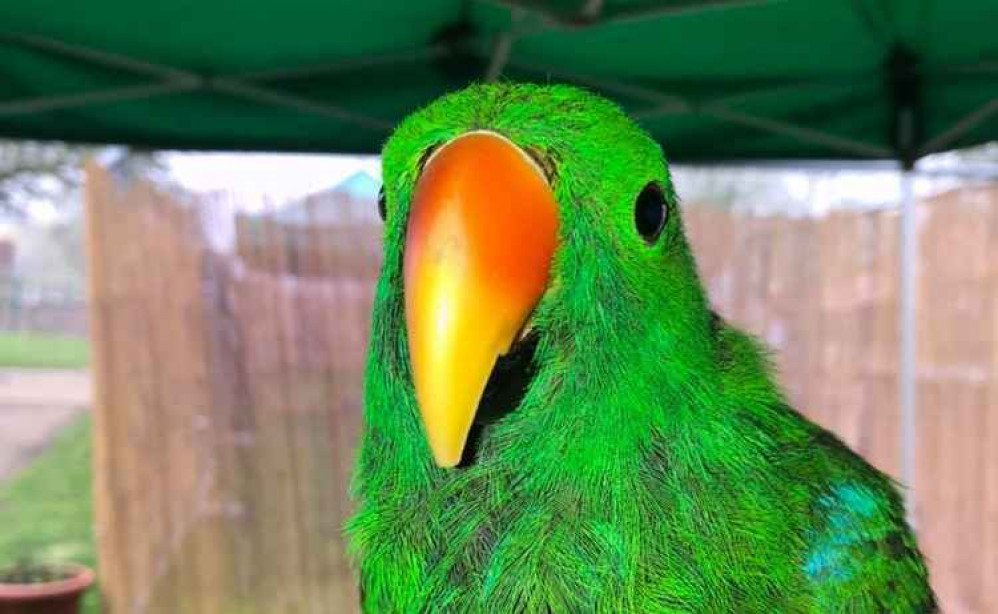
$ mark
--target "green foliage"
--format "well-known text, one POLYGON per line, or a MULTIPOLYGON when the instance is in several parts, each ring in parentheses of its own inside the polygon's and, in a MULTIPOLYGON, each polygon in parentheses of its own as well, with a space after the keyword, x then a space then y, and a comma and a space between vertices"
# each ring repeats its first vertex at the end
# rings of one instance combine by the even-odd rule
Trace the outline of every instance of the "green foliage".
MULTIPOLYGON (((0 568, 12 566, 24 561, 44 562, 49 564, 78 563, 94 568, 96 564, 91 493, 91 423, 89 418, 82 418, 65 429, 50 448, 30 466, 0 486, 0 568)), ((84 614, 96 614, 100 611, 97 591, 93 588, 84 599, 84 614)))
POLYGON ((728 326, 709 310, 684 233, 666 162, 657 145, 611 103, 571 87, 480 85, 442 99, 404 121, 385 147, 383 163, 388 207, 383 270, 378 284, 366 381, 365 430, 353 488, 361 506, 348 527, 360 568, 365 611, 374 612, 881 612, 919 612, 934 607, 924 567, 904 520, 900 500, 889 481, 834 438, 789 408, 773 380, 765 351, 750 337, 728 326), (558 164, 553 188, 561 209, 560 246, 554 260, 550 285, 533 316, 536 373, 517 409, 483 430, 473 462, 452 471, 436 468, 425 441, 409 373, 403 307, 401 262, 407 212, 422 158, 427 149, 472 129, 494 129, 524 148, 539 149, 558 164), (669 199, 670 219, 658 243, 649 247, 633 229, 634 197, 651 181, 658 182, 669 199))
POLYGON ((2 332, 0 336, 0 367, 41 368, 83 368, 89 363, 89 343, 85 339, 37 333, 24 333, 2 332))
POLYGON ((0 569, 0 584, 34 584, 54 582, 72 577, 72 570, 62 565, 33 560, 30 556, 17 561, 12 565, 0 569))

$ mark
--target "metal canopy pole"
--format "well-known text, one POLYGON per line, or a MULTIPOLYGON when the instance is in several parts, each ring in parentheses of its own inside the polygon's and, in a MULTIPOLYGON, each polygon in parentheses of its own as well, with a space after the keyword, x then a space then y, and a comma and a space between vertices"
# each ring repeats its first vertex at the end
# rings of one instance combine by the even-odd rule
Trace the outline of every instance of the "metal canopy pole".
POLYGON ((901 452, 901 479, 906 489, 907 512, 909 523, 914 527, 916 516, 915 503, 917 444, 917 405, 916 322, 918 246, 917 212, 914 191, 914 172, 906 167, 900 171, 900 240, 899 261, 900 281, 899 311, 900 343, 899 381, 901 452))
POLYGON ((914 190, 914 170, 918 155, 918 145, 923 139, 924 124, 922 98, 923 86, 917 58, 903 48, 898 47, 893 52, 887 66, 894 120, 892 135, 900 165, 899 292, 898 308, 899 344, 899 378, 898 376, 901 479, 905 492, 906 511, 909 524, 914 528, 917 515, 916 473, 917 469, 917 317, 916 310, 917 294, 918 224, 914 190))

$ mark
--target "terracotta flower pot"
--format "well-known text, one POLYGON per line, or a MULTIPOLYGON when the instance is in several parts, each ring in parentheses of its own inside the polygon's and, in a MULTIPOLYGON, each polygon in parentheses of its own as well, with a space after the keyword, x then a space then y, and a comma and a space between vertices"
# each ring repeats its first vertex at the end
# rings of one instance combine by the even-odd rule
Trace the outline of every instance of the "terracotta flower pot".
POLYGON ((94 574, 89 568, 77 565, 66 565, 68 577, 60 580, 22 584, 12 584, 0 583, 0 614, 78 614, 80 597, 94 582, 94 574))

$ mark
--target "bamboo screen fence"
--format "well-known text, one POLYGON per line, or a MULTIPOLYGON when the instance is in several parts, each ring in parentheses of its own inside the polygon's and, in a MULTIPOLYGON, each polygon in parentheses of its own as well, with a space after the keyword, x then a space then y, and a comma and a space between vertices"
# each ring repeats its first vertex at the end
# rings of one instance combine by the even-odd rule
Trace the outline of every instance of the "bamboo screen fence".
MULTIPOLYGON (((362 374, 371 300, 380 257, 380 228, 361 217, 335 223, 288 224, 272 216, 227 216, 217 200, 177 198, 141 184, 120 188, 103 169, 89 168, 87 190, 96 397, 95 481, 101 583, 109 613, 354 613, 358 597, 339 530, 350 506, 346 492, 360 424, 362 374)), ((882 469, 895 474, 898 466, 896 213, 880 211, 801 219, 743 217, 705 207, 691 207, 685 215, 704 279, 720 312, 766 339, 776 350, 782 378, 796 407, 837 433, 882 469)), ((998 257, 998 188, 948 192, 920 206, 919 369, 920 402, 917 513, 921 538, 946 612, 998 613, 998 257)), ((330 205, 319 198, 308 201, 309 210, 330 205)))

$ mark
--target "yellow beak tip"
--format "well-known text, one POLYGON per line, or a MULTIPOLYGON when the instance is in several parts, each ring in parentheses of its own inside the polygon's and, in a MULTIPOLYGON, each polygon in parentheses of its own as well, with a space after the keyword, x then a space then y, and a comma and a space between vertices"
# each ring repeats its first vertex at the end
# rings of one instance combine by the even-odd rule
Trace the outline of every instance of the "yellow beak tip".
POLYGON ((457 454, 458 455, 450 455, 440 456, 434 455, 437 466, 444 469, 451 469, 455 467, 460 463, 461 455, 457 454))
POLYGON ((445 438, 440 436, 442 429, 437 429, 427 428, 428 441, 435 464, 439 467, 446 469, 456 467, 461 461, 463 454, 467 437, 466 432, 462 433, 455 433, 451 438, 445 438))

